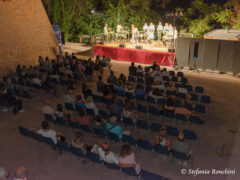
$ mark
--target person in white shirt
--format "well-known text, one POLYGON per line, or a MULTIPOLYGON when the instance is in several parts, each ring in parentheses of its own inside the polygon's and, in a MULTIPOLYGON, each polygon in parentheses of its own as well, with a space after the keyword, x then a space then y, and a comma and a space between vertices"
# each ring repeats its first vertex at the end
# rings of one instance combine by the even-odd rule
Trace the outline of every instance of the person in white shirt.
POLYGON ((86 100, 85 107, 89 109, 93 109, 95 113, 95 116, 98 115, 98 108, 97 108, 95 103, 94 103, 92 98, 90 95, 86 100))
POLYGON ((28 172, 26 167, 22 166, 21 166, 17 168, 15 172, 14 179, 12 180, 27 180, 27 178, 28 172))
POLYGON ((144 35, 144 40, 147 40, 148 33, 149 27, 146 22, 143 27, 144 35))
POLYGON ((9 175, 8 171, 6 169, 2 167, 0 167, 0 180, 7 180, 9 175))
POLYGON ((54 116, 52 117, 56 117, 53 115, 55 115, 55 111, 54 110, 50 105, 50 104, 49 100, 45 100, 44 107, 43 105, 42 112, 44 114, 48 114, 54 116))
POLYGON ((69 103, 74 105, 75 101, 75 99, 71 94, 72 91, 69 89, 66 93, 64 97, 64 103, 69 103))
POLYGON ((165 23, 164 27, 163 28, 163 32, 165 36, 168 32, 169 30, 169 28, 168 23, 165 23))
POLYGON ((32 83, 40 86, 41 88, 42 83, 41 79, 36 77, 37 78, 33 78, 32 81, 32 83))
POLYGON ((121 32, 121 28, 122 28, 121 24, 118 24, 117 27, 116 31, 118 32, 116 33, 120 33, 121 32))
POLYGON ((84 154, 88 153, 86 152, 91 149, 90 145, 89 147, 88 144, 82 142, 82 140, 84 137, 83 133, 82 133, 79 131, 75 133, 75 137, 72 141, 71 144, 73 147, 80 148, 83 152, 84 154))
POLYGON ((171 24, 169 24, 169 26, 168 37, 171 39, 173 39, 174 33, 173 28, 171 24))
POLYGON ((181 88, 181 85, 178 89, 178 92, 181 93, 186 94, 187 96, 188 91, 183 85, 181 88))
POLYGON ((105 162, 110 164, 114 164, 118 165, 118 161, 119 157, 111 151, 110 150, 110 145, 106 143, 98 142, 96 142, 96 143, 98 147, 97 146, 97 151, 101 159, 105 162))
POLYGON ((151 21, 149 28, 150 32, 150 36, 149 34, 150 37, 150 40, 154 40, 155 27, 153 23, 151 21))
POLYGON ((109 37, 108 28, 108 24, 105 24, 104 30, 105 42, 108 42, 108 35, 109 37))
POLYGON ((159 24, 157 28, 158 36, 158 41, 161 41, 162 39, 163 30, 163 26, 161 22, 159 22, 159 24))
POLYGON ((178 36, 178 32, 176 28, 174 26, 174 38, 173 36, 174 40, 176 40, 178 36))
POLYGON ((55 130, 51 129, 50 130, 50 125, 48 121, 46 120, 45 119, 42 123, 42 129, 41 129, 35 132, 38 134, 39 134, 44 137, 51 138, 53 140, 54 144, 57 144, 58 143, 57 139, 57 135, 55 130))

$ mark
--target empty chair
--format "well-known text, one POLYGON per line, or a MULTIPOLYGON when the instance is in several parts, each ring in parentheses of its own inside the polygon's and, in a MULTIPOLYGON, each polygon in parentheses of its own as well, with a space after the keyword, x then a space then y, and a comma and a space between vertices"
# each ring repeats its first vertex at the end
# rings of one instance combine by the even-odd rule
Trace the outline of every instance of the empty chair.
POLYGON ((137 120, 136 126, 139 128, 146 129, 150 128, 149 127, 147 123, 147 121, 141 120, 137 120))
POLYGON ((93 109, 87 108, 86 111, 88 115, 94 117, 95 115, 95 110, 93 109))
POLYGON ((115 164, 111 163, 104 162, 104 165, 109 168, 111 169, 118 170, 121 168, 115 164))
POLYGON ((92 97, 95 102, 102 103, 102 97, 98 95, 94 95, 93 93, 92 97))
POLYGON ((150 86, 148 84, 145 89, 146 92, 148 93, 154 89, 150 86))
POLYGON ((188 130, 184 129, 183 133, 185 138, 186 139, 193 140, 197 140, 197 136, 195 132, 188 130))
POLYGON ((148 113, 147 106, 139 104, 138 103, 137 109, 139 112, 144 113, 148 113))
POLYGON ((91 161, 96 163, 100 163, 100 164, 104 162, 100 159, 100 158, 98 154, 91 152, 87 152, 86 156, 87 158, 87 159, 91 160, 91 161))
POLYGON ((122 172, 130 176, 133 176, 138 177, 138 173, 137 175, 135 168, 131 167, 132 168, 121 168, 122 172))
POLYGON ((155 152, 160 153, 158 154, 169 155, 169 151, 167 146, 163 146, 159 144, 155 145, 154 148, 155 152))
POLYGON ((76 122, 74 122, 70 120, 68 122, 68 126, 72 127, 73 128, 77 128, 75 129, 80 128, 80 125, 76 122))
POLYGON ((149 141, 141 139, 138 139, 137 142, 138 147, 139 147, 146 150, 152 150, 152 146, 149 141))
POLYGON ((201 103, 210 104, 211 103, 211 99, 210 96, 204 95, 202 95, 200 101, 201 103))
POLYGON ((116 134, 109 132, 107 134, 109 140, 114 140, 115 142, 119 141, 119 138, 116 134))
POLYGON ((32 133, 32 138, 38 141, 43 142, 44 141, 44 137, 39 134, 35 133, 32 133))
POLYGON ((163 76, 163 81, 170 81, 170 80, 168 76, 163 76))
POLYGON ((64 142, 60 141, 62 142, 59 142, 59 145, 60 149, 66 152, 71 152, 72 151, 71 147, 68 143, 64 142))
POLYGON ((203 125, 204 124, 203 120, 200 120, 202 119, 198 116, 190 116, 189 120, 191 124, 192 123, 194 124, 203 125))
POLYGON ((180 81, 182 83, 187 84, 188 83, 188 79, 184 77, 182 77, 180 81))
POLYGON ((73 104, 69 103, 64 103, 66 109, 69 110, 74 111, 75 109, 73 104))
POLYGON ((154 83, 154 78, 152 77, 146 77, 146 84, 148 85, 152 85, 153 81, 154 83))
POLYGON ((160 105, 164 105, 166 103, 166 99, 162 98, 161 98, 157 100, 157 103, 160 105))
POLYGON ((71 149, 72 153, 80 157, 85 158, 86 158, 86 157, 83 151, 82 150, 82 149, 72 146, 71 145, 71 149))
POLYGON ((176 120, 184 122, 188 121, 187 116, 183 114, 177 114, 175 115, 176 119, 176 120))
POLYGON ((200 104, 196 104, 194 108, 194 111, 198 113, 205 113, 206 111, 205 110, 205 106, 200 104))
POLYGON ((149 103, 155 104, 155 99, 153 97, 149 96, 147 96, 146 101, 149 103))
POLYGON ((127 135, 123 134, 122 141, 122 142, 126 142, 134 146, 135 146, 137 142, 136 141, 132 136, 127 135))
POLYGON ((133 76, 128 76, 128 81, 133 82, 135 82, 135 77, 133 76))
POLYGON ((193 108, 191 104, 187 103, 185 103, 186 108, 191 111, 193 108))
POLYGON ((193 101, 197 101, 198 103, 199 100, 198 95, 193 93, 191 93, 191 100, 193 101))
POLYGON ((29 137, 31 137, 32 134, 28 129, 21 126, 18 126, 19 133, 24 136, 29 137))
POLYGON ((91 133, 92 132, 89 126, 87 125, 81 125, 79 126, 84 132, 91 133))
POLYGON ((134 122, 133 122, 132 118, 128 117, 123 117, 123 123, 130 126, 135 126, 134 122))
POLYGON ((141 101, 145 101, 145 96, 143 95, 136 95, 136 99, 141 101))
POLYGON ((175 72, 173 71, 169 71, 169 75, 171 76, 175 76, 175 72))
POLYGON ((43 137, 43 142, 51 146, 55 147, 56 145, 52 139, 53 138, 43 137))
POLYGON ((171 86, 170 85, 170 83, 171 82, 168 81, 164 82, 164 86, 167 87, 171 86))
POLYGON ((160 110, 157 108, 153 106, 149 106, 149 114, 155 116, 159 116, 160 114, 160 110))
POLYGON ((133 93, 129 92, 125 92, 125 96, 129 99, 133 99, 134 97, 133 93))
POLYGON ((173 157, 182 161, 189 161, 190 160, 190 156, 188 154, 176 151, 177 150, 172 150, 172 155, 173 157))
POLYGON ((186 85, 186 90, 187 88, 188 92, 192 92, 193 90, 192 86, 190 85, 186 85))
POLYGON ((155 132, 159 132, 159 131, 162 126, 161 124, 156 123, 152 123, 150 129, 151 127, 151 130, 155 132))
POLYGON ((172 76, 172 77, 171 81, 174 82, 178 82, 178 78, 176 76, 172 76))
POLYGON ((182 99, 186 99, 186 94, 184 93, 178 93, 178 97, 182 99))
POLYGON ((196 86, 195 89, 195 93, 202 93, 200 94, 204 93, 204 88, 200 86, 196 86))
POLYGON ((177 72, 177 77, 184 77, 184 73, 182 72, 177 72))
POLYGON ((105 130, 103 130, 105 129, 95 128, 93 129, 94 133, 102 138, 104 138, 107 134, 105 130))
POLYGON ((143 78, 139 78, 138 76, 137 81, 137 83, 144 83, 144 79, 143 78))
POLYGON ((64 117, 56 117, 56 122, 62 125, 66 125, 66 122, 64 117))
POLYGON ((173 119, 171 120, 173 120, 175 116, 174 117, 174 113, 167 110, 164 110, 163 113, 163 118, 173 119))
POLYGON ((44 114, 45 119, 51 121, 52 122, 56 122, 54 117, 50 114, 44 114))
POLYGON ((171 126, 167 126, 166 131, 167 129, 167 134, 170 135, 174 136, 178 136, 179 131, 178 130, 177 128, 171 126))

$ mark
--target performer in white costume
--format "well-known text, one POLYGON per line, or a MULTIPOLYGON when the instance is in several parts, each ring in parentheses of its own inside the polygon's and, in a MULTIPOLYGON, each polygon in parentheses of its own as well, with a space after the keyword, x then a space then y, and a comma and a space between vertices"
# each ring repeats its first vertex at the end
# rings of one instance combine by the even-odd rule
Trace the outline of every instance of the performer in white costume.
POLYGON ((108 24, 105 24, 104 31, 105 42, 108 42, 109 35, 108 30, 108 24))
POLYGON ((144 36, 144 40, 147 40, 148 36, 149 27, 146 22, 143 27, 144 36))
POLYGON ((161 22, 159 22, 159 24, 157 28, 158 36, 158 41, 161 41, 162 39, 163 30, 163 26, 161 22))
POLYGON ((155 27, 151 21, 149 28, 150 32, 149 37, 150 35, 150 40, 154 40, 154 37, 155 27))

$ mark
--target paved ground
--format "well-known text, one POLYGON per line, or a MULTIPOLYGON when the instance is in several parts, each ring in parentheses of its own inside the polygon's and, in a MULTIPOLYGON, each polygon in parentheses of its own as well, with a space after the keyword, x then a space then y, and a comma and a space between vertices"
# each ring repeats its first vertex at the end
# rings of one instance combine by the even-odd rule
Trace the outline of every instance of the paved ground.
MULTIPOLYGON (((199 175, 195 177, 192 175, 182 175, 180 171, 184 168, 175 161, 166 160, 162 157, 152 152, 136 150, 137 160, 141 162, 141 166, 145 169, 169 178, 174 180, 197 179, 202 180, 209 179, 228 180, 239 179, 240 170, 239 165, 240 156, 239 151, 240 146, 239 141, 239 118, 240 100, 239 96, 240 84, 240 80, 224 75, 204 73, 200 74, 186 71, 185 74, 192 85, 200 85, 204 87, 206 94, 211 96, 213 102, 212 107, 207 108, 208 113, 205 118, 207 123, 206 128, 196 126, 192 126, 192 130, 196 131, 200 139, 200 144, 194 142, 186 141, 192 146, 194 159, 191 169, 208 170, 216 169, 221 170, 226 168, 235 169, 236 174, 231 176, 221 175, 199 175), (219 151, 224 143, 225 145, 224 157, 219 157, 215 151, 219 151)), ((30 128, 34 127, 39 128, 43 117, 41 113, 41 109, 43 105, 43 100, 47 98, 51 100, 51 103, 54 108, 58 103, 63 103, 63 96, 64 88, 59 88, 60 96, 56 97, 49 93, 48 94, 41 90, 32 93, 35 97, 31 100, 24 100, 24 106, 25 112, 21 114, 13 115, 9 113, 0 112, 0 166, 5 166, 13 174, 15 168, 19 165, 25 165, 29 170, 29 179, 33 180, 78 179, 107 179, 135 179, 135 178, 124 176, 123 174, 92 163, 83 164, 81 160, 74 156, 71 157, 70 154, 60 155, 55 152, 50 148, 33 140, 20 136, 17 130, 17 124, 30 128)), ((112 68, 118 74, 122 72, 127 73, 127 68, 130 64, 126 62, 112 61, 113 67, 112 68)), ((55 129, 62 132, 66 136, 68 143, 73 137, 74 133, 72 129, 56 126, 55 129)), ((153 135, 150 131, 133 131, 133 136, 153 140, 153 135)), ((92 144, 98 139, 92 135, 85 135, 85 140, 92 144)), ((120 144, 112 144, 112 150, 119 153, 120 144)), ((94 87, 94 82, 88 83, 89 87, 94 87)), ((75 90, 74 95, 81 91, 75 90)), ((172 122, 164 122, 168 125, 172 122)), ((107 72, 104 74, 106 79, 107 72)))

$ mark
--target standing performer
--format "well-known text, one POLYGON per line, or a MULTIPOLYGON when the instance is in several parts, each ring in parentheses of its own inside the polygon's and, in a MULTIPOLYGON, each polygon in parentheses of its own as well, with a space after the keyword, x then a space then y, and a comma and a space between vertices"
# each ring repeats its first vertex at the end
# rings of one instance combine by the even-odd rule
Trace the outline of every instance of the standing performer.
POLYGON ((148 36, 149 25, 148 27, 147 23, 145 23, 143 27, 144 36, 144 40, 147 40, 148 36))
POLYGON ((135 43, 139 44, 138 43, 139 32, 137 28, 134 28, 134 43, 135 43))
POLYGON ((159 24, 157 28, 158 36, 158 41, 162 41, 163 27, 162 23, 160 21, 159 24))
POLYGON ((108 42, 109 35, 108 30, 108 24, 105 24, 104 31, 104 36, 105 40, 103 41, 108 42))
POLYGON ((131 33, 132 37, 130 42, 133 43, 134 43, 134 39, 135 39, 134 35, 134 31, 135 29, 133 24, 131 24, 131 33))
POLYGON ((155 27, 151 21, 149 28, 150 32, 150 40, 154 40, 155 27))
POLYGON ((121 31, 122 27, 120 23, 119 25, 118 23, 116 31, 117 33, 117 39, 120 40, 121 40, 122 36, 121 38, 121 31))

